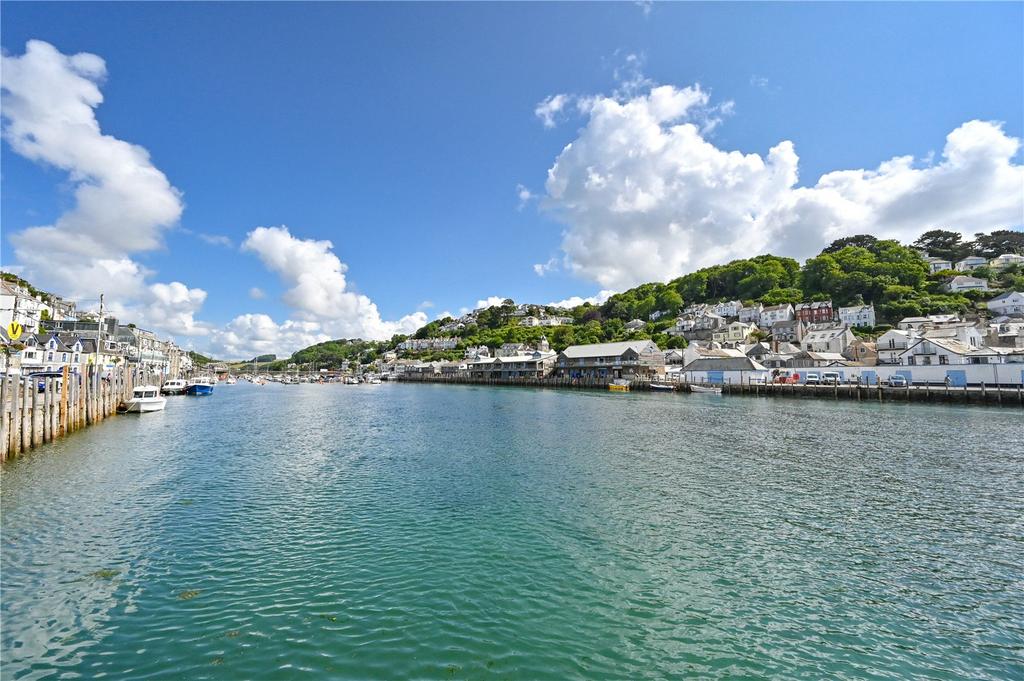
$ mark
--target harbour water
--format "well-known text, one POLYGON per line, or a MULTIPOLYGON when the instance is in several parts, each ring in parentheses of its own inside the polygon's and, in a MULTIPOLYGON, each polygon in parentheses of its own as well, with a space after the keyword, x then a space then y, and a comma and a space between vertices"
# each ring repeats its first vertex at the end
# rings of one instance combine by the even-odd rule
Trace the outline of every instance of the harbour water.
POLYGON ((2 651, 4 678, 260 679, 638 679, 642 678, 1021 679, 1024 659, 1024 434, 1020 411, 958 406, 778 400, 700 395, 626 394, 442 385, 219 386, 211 398, 171 398, 165 412, 109 419, 4 466, 2 480, 2 651))

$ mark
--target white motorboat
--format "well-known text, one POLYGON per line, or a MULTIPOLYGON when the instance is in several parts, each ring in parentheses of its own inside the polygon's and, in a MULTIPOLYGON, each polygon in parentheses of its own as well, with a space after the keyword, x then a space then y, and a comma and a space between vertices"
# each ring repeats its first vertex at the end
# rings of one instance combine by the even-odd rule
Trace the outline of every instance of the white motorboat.
POLYGON ((166 395, 170 395, 183 394, 187 388, 187 382, 182 379, 173 379, 166 381, 160 389, 160 392, 166 395))
POLYGON ((160 395, 160 389, 154 385, 134 387, 131 399, 126 402, 124 411, 127 413, 141 413, 159 411, 164 410, 167 400, 160 395))
POLYGON ((674 386, 670 384, 652 382, 649 387, 651 391, 668 391, 670 392, 675 390, 674 386))
POLYGON ((718 394, 721 394, 722 391, 720 387, 714 387, 695 385, 690 385, 690 391, 693 393, 718 394))

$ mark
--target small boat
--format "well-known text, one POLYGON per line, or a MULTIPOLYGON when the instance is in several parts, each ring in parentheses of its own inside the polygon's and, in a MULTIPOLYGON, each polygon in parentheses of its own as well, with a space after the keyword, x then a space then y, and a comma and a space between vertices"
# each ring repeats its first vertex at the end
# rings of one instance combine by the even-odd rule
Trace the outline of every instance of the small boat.
POLYGON ((630 392, 630 382, 625 379, 614 379, 608 386, 609 391, 620 392, 630 392))
POLYGON ((186 380, 181 379, 173 379, 166 381, 160 389, 160 392, 166 395, 176 395, 185 393, 187 386, 186 380))
POLYGON ((164 410, 167 401, 165 397, 160 396, 160 389, 154 385, 135 387, 131 398, 126 402, 124 409, 125 413, 142 413, 159 411, 164 410))
POLYGON ((199 396, 210 395, 213 393, 214 383, 209 377, 198 377, 189 381, 188 385, 186 389, 186 394, 194 396, 199 396))
POLYGON ((370 378, 366 381, 369 384, 378 385, 376 384, 381 384, 381 379, 375 376, 370 378))
POLYGON ((696 385, 690 385, 690 391, 694 393, 721 394, 722 391, 720 387, 712 387, 696 385))
POLYGON ((237 379, 233 376, 229 376, 225 381, 226 386, 227 385, 233 385, 237 383, 237 379))
POLYGON ((652 382, 649 387, 651 391, 674 391, 674 386, 670 384, 656 383, 652 382))

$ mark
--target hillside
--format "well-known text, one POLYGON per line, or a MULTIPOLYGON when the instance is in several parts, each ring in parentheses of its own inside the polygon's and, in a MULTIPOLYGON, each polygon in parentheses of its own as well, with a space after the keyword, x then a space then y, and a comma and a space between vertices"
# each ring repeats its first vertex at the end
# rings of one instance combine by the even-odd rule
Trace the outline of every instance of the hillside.
MULTIPOLYGON (((514 316, 516 306, 512 300, 476 313, 476 323, 445 332, 442 328, 456 321, 450 318, 438 319, 420 328, 411 338, 457 337, 459 346, 452 350, 432 350, 404 355, 429 360, 462 358, 465 347, 484 345, 494 348, 504 343, 537 343, 543 335, 555 351, 576 344, 650 338, 664 348, 685 347, 684 339, 664 333, 686 305, 732 300, 769 305, 831 299, 835 305, 874 304, 879 325, 883 330, 905 316, 945 313, 964 314, 1003 290, 1024 290, 1024 272, 1014 266, 995 273, 985 265, 965 274, 988 279, 991 291, 950 294, 941 290, 942 284, 960 272, 944 271, 932 273, 921 251, 955 261, 972 254, 988 258, 1004 253, 1024 254, 1024 233, 1008 230, 976 235, 974 242, 963 242, 958 233, 932 229, 909 246, 864 234, 837 240, 802 265, 792 258, 764 255, 705 268, 663 283, 647 283, 612 296, 600 306, 585 304, 567 311, 543 306, 530 306, 529 314, 558 314, 573 318, 573 324, 551 327, 520 327, 521 317, 514 316), (646 321, 645 327, 632 332, 624 328, 627 322, 636 319, 646 321)), ((393 350, 406 337, 398 335, 389 341, 336 340, 308 347, 274 364, 311 363, 335 369, 353 361, 368 362, 387 350, 393 350)))

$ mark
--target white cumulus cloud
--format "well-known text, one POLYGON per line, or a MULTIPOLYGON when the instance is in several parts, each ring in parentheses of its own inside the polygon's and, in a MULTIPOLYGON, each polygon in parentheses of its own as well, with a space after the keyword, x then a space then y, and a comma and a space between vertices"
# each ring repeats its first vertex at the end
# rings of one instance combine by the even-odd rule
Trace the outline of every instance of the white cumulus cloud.
POLYGON ((564 148, 547 173, 545 208, 566 225, 562 245, 569 268, 579 276, 618 290, 646 281, 666 280, 699 267, 765 252, 804 258, 839 236, 865 232, 908 241, 930 228, 943 227, 968 233, 1024 223, 1024 167, 1013 162, 1021 141, 1006 135, 999 123, 969 120, 948 135, 941 158, 921 165, 908 156, 895 157, 870 170, 840 170, 825 174, 812 186, 798 187, 798 157, 792 141, 780 141, 764 155, 721 149, 705 137, 718 118, 709 115, 708 96, 700 87, 656 86, 641 94, 591 97, 582 108, 588 120, 576 138, 564 148))
POLYGON ((244 314, 236 317, 222 328, 214 330, 208 346, 211 353, 218 358, 235 359, 248 359, 265 354, 274 354, 280 357, 287 357, 297 350, 314 344, 331 340, 331 336, 323 332, 317 322, 289 320, 279 324, 266 314, 244 314))
POLYGON ((395 321, 383 321, 376 305, 367 296, 349 290, 346 276, 347 266, 334 254, 332 242, 325 240, 302 239, 293 235, 286 226, 275 227, 258 227, 250 232, 242 245, 243 250, 255 253, 269 270, 277 274, 288 288, 283 298, 300 320, 317 322, 323 330, 335 337, 374 339, 386 339, 397 333, 411 333, 427 322, 427 315, 420 310, 395 321))
POLYGON ((204 332, 193 316, 207 294, 176 281, 169 284, 149 284, 152 273, 131 258, 132 254, 161 247, 163 233, 179 220, 183 207, 180 195, 141 147, 102 133, 94 111, 104 100, 99 87, 107 74, 104 59, 86 52, 67 56, 48 43, 34 39, 28 42, 23 56, 2 54, 2 135, 13 151, 28 159, 66 172, 74 188, 74 205, 49 225, 30 226, 10 236, 23 274, 38 285, 70 297, 95 300, 102 291, 112 302, 111 309, 134 312, 139 323, 177 333, 204 332))
POLYGON ((600 290, 597 294, 587 297, 573 296, 563 300, 547 303, 548 306, 563 308, 572 308, 587 303, 594 305, 601 305, 617 292, 610 290, 600 290))

